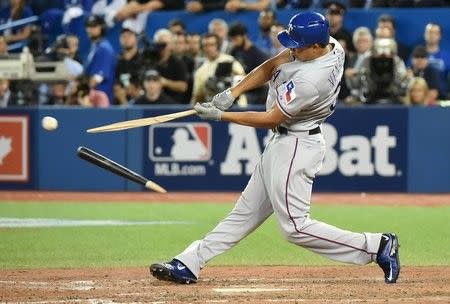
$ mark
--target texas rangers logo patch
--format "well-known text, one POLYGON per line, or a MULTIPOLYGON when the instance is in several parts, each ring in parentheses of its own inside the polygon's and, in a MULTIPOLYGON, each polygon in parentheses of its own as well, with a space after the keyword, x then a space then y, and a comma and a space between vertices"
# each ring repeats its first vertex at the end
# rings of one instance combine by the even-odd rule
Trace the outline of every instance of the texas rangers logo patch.
POLYGON ((288 104, 293 100, 296 98, 295 87, 293 80, 288 81, 288 82, 281 85, 281 91, 279 95, 280 98, 285 101, 286 104, 288 104))

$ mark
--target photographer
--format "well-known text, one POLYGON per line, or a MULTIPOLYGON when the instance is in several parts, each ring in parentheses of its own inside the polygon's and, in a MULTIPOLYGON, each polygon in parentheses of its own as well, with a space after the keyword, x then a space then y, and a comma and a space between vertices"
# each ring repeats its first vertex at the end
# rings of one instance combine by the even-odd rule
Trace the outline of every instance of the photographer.
POLYGON ((209 101, 215 94, 222 91, 232 83, 234 76, 246 74, 241 64, 230 55, 224 54, 220 52, 220 40, 218 36, 208 32, 202 39, 202 48, 207 60, 197 69, 194 75, 194 84, 192 98, 192 103, 209 101))
POLYGON ((154 43, 147 47, 143 54, 146 68, 153 68, 157 70, 161 76, 161 81, 163 86, 164 92, 178 103, 183 104, 189 103, 189 101, 183 99, 188 89, 188 72, 184 62, 173 54, 174 35, 167 29, 159 29, 154 35, 154 43))
POLYGON ((405 95, 409 79, 405 65, 403 61, 397 54, 397 48, 394 40, 386 38, 375 39, 371 54, 363 60, 360 70, 352 77, 348 78, 348 84, 352 94, 346 101, 351 103, 356 102, 360 102, 368 104, 393 103, 401 103, 401 97, 405 95))

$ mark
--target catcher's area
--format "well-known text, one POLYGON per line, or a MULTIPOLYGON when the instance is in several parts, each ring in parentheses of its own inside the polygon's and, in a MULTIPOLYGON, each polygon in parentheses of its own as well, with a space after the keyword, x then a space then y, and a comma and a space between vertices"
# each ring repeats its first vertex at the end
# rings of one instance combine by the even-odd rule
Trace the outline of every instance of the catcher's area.
POLYGON ((404 267, 397 284, 389 285, 384 283, 380 269, 376 266, 298 267, 206 267, 198 284, 178 285, 168 282, 158 281, 149 275, 148 268, 107 268, 60 270, 22 270, 0 271, 0 300, 9 303, 181 303, 353 303, 450 303, 450 267, 404 267))
MULTIPOLYGON (((352 303, 450 303, 450 266, 412 267, 403 267, 398 283, 390 285, 384 283, 382 271, 375 265, 370 266, 277 266, 255 267, 206 267, 198 284, 178 285, 168 282, 159 281, 149 275, 148 267, 128 268, 54 269, 12 270, 0 270, 0 303, 159 303, 352 303)), ((390 201, 381 195, 340 194, 331 198, 331 194, 314 195, 313 202, 332 201, 338 203, 342 202, 360 204, 376 203, 393 204, 422 204, 433 205, 450 204, 450 196, 427 196, 423 195, 405 196, 400 194, 389 196, 390 201)), ((163 196, 156 194, 152 199, 148 193, 132 195, 126 192, 121 200, 146 200, 163 201, 163 198, 180 202, 182 197, 194 200, 210 199, 211 195, 203 194, 197 196, 170 194, 163 196)), ((89 194, 80 193, 80 197, 74 197, 72 193, 63 194, 36 192, 35 200, 85 199, 89 194)), ((30 199, 31 193, 11 192, 2 194, 8 198, 16 200, 30 199)), ((99 194, 96 200, 120 201, 120 195, 99 194)), ((238 194, 220 194, 224 201, 234 200, 238 194)))

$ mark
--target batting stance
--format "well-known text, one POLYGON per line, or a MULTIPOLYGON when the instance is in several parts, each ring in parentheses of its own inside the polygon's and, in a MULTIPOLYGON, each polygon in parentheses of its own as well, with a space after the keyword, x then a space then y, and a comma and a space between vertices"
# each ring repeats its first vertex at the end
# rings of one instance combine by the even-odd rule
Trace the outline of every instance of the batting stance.
POLYGON ((278 34, 279 41, 288 49, 254 69, 237 85, 216 95, 210 103, 196 104, 195 109, 202 119, 221 120, 253 127, 273 129, 275 133, 266 147, 246 187, 230 214, 202 239, 194 242, 170 262, 150 265, 151 274, 159 279, 191 284, 198 279, 200 271, 208 261, 232 247, 263 223, 273 212, 276 216, 280 227, 288 241, 336 261, 358 264, 367 264, 374 261, 383 269, 386 283, 395 283, 400 273, 398 237, 392 233, 357 233, 340 229, 310 218, 310 203, 313 179, 321 168, 325 153, 325 143, 320 127, 321 123, 334 112, 341 78, 343 74, 344 50, 338 42, 329 36, 329 23, 320 13, 304 12, 296 15, 290 20, 288 28, 278 34), (261 85, 268 81, 270 85, 265 112, 224 112, 232 105, 235 98, 245 92, 261 85))

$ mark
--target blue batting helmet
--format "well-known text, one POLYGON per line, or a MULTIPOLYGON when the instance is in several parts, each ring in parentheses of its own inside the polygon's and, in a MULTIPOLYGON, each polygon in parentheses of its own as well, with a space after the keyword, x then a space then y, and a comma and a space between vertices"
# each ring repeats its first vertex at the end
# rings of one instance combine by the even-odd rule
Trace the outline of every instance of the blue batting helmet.
POLYGON ((277 37, 282 45, 287 48, 301 48, 318 43, 328 44, 329 40, 329 24, 327 19, 322 14, 314 12, 301 12, 292 17, 286 30, 280 32, 277 37))

